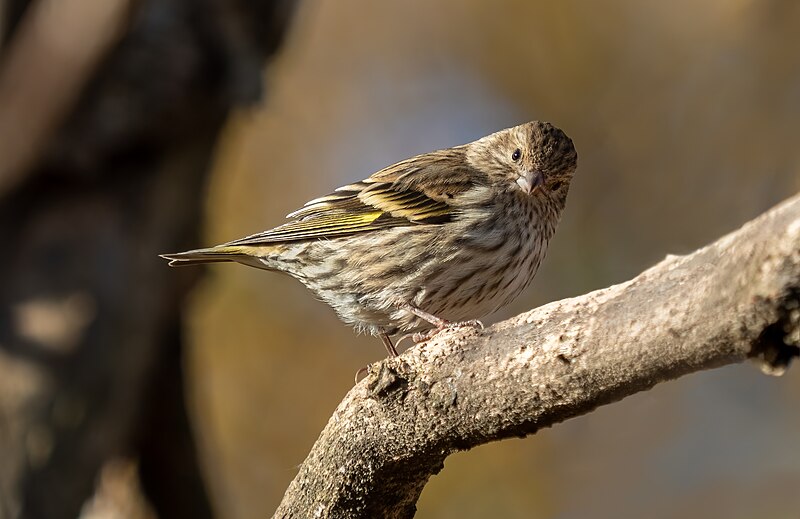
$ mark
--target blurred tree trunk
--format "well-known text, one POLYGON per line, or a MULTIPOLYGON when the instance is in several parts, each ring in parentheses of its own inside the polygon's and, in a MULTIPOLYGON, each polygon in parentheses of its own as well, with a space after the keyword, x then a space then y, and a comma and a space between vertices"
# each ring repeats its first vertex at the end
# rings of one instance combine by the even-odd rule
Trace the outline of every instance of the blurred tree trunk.
POLYGON ((0 518, 76 517, 93 493, 100 468, 118 458, 138 459, 142 489, 159 517, 210 517, 211 511, 203 485, 185 407, 179 304, 198 272, 169 270, 155 255, 197 244, 206 180, 215 141, 228 112, 236 105, 251 103, 261 97, 263 64, 279 47, 293 9, 292 1, 143 0, 119 3, 123 12, 117 35, 101 24, 104 33, 60 17, 52 27, 28 21, 57 4, 79 22, 101 4, 71 0, 10 1, 6 4, 0 102, 6 114, 17 113, 9 123, 0 113, 0 141, 18 143, 6 150, 0 172, 0 236, 4 245, 0 265, 0 518), (58 43, 82 38, 97 49, 82 65, 58 69, 58 43), (65 28, 80 27, 81 34, 64 34, 65 28))

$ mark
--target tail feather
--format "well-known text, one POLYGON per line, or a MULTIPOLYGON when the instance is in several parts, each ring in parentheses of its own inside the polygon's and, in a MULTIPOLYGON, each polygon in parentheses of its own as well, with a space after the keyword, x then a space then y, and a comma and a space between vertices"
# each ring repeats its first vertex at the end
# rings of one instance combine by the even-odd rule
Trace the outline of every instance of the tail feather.
POLYGON ((210 248, 198 249, 177 253, 163 254, 159 256, 170 261, 168 265, 174 267, 183 266, 189 266, 210 263, 236 261, 240 261, 244 255, 241 247, 229 246, 220 246, 210 248))

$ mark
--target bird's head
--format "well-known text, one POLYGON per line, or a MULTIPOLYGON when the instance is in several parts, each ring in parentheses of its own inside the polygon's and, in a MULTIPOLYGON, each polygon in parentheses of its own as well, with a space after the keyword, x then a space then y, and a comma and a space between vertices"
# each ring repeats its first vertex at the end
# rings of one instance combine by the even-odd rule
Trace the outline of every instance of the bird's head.
POLYGON ((570 138, 560 129, 547 122, 534 121, 495 133, 475 142, 468 152, 468 160, 472 166, 488 173, 495 179, 503 183, 510 189, 520 189, 524 194, 533 195, 542 192, 564 197, 577 166, 577 153, 570 138))

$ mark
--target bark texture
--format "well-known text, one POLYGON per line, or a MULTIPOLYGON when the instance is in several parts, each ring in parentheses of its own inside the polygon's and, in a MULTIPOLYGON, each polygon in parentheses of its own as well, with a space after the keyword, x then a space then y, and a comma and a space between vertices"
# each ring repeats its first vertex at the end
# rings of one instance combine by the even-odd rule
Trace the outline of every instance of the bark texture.
POLYGON ((366 379, 357 384, 340 404, 285 494, 275 517, 412 517, 416 502, 429 477, 442 469, 445 458, 451 453, 503 438, 521 437, 682 375, 755 358, 767 373, 779 375, 800 352, 800 198, 795 196, 734 232, 687 256, 671 256, 628 282, 537 308, 482 331, 467 329, 444 333, 396 358, 373 365, 366 379))

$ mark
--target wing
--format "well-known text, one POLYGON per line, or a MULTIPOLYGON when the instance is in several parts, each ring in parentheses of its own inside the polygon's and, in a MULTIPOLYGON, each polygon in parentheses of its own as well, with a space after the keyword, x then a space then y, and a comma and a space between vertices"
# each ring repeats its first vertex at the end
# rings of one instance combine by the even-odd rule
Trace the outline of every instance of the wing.
POLYGON ((270 230, 230 242, 225 245, 253 245, 316 239, 327 239, 393 227, 420 225, 440 225, 452 220, 457 215, 450 202, 458 195, 482 182, 480 173, 466 165, 463 146, 421 155, 398 163, 381 170, 365 180, 338 188, 332 194, 309 201, 300 209, 288 215, 292 221, 270 230))

